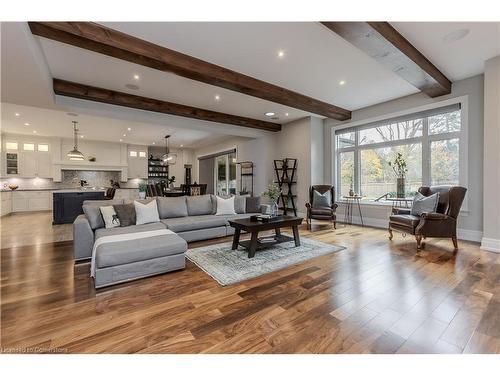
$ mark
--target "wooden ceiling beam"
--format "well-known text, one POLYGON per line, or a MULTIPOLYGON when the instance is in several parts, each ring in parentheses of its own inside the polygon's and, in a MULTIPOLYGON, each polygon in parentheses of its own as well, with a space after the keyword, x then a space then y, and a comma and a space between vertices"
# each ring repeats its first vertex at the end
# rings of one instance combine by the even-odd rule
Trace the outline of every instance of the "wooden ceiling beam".
POLYGON ((340 120, 350 119, 351 115, 350 111, 336 106, 266 82, 225 68, 173 50, 152 43, 95 23, 87 22, 29 22, 29 26, 33 34, 113 57, 162 71, 168 71, 183 77, 195 80, 241 93, 327 117, 340 120))
POLYGON ((451 81, 417 49, 394 28, 387 22, 322 22, 322 24, 400 76, 414 86, 431 97, 435 97, 451 93, 451 81))
POLYGON ((201 120, 221 123, 274 132, 281 131, 281 125, 275 123, 264 121, 218 112, 160 100, 120 92, 57 79, 53 79, 53 89, 55 94, 70 97, 114 105, 143 110, 191 118, 201 120))

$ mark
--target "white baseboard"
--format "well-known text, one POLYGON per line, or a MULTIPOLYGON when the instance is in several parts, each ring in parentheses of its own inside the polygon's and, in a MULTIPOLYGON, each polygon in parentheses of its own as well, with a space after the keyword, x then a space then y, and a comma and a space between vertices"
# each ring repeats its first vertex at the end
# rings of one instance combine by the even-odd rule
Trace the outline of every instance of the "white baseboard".
POLYGON ((499 239, 489 238, 483 237, 481 243, 481 249, 484 250, 493 252, 500 253, 500 241, 499 239))
MULTIPOLYGON (((481 242, 482 238, 482 232, 480 231, 465 229, 457 228, 457 235, 458 239, 463 240, 475 242, 481 242)), ((388 219, 380 219, 368 217, 363 217, 364 225, 377 228, 388 229, 388 219)), ((361 225, 361 221, 359 217, 360 216, 353 216, 352 218, 353 224, 361 225)), ((339 219, 337 222, 341 222, 339 219)))
POLYGON ((482 231, 473 230, 458 228, 457 231, 457 235, 458 239, 481 243, 482 235, 483 235, 482 231))

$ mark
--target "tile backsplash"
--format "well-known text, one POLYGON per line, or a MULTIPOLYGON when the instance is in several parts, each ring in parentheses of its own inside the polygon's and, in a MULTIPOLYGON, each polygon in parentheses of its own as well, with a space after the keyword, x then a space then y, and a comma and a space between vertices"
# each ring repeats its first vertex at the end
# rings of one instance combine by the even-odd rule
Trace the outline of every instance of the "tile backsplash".
POLYGON ((66 170, 62 170, 62 181, 60 184, 64 187, 75 187, 80 186, 80 180, 84 180, 88 182, 88 186, 99 187, 107 187, 111 186, 110 180, 116 181, 120 181, 120 172, 114 171, 88 171, 66 170))
POLYGON ((143 180, 137 179, 131 179, 125 183, 120 181, 120 172, 116 171, 90 171, 62 170, 62 182, 55 182, 51 179, 41 178, 16 178, 0 179, 0 187, 4 188, 7 185, 11 183, 19 185, 19 189, 49 189, 74 188, 80 186, 80 180, 87 180, 88 186, 103 187, 110 187, 111 185, 110 180, 117 181, 119 182, 121 187, 134 188, 143 180))

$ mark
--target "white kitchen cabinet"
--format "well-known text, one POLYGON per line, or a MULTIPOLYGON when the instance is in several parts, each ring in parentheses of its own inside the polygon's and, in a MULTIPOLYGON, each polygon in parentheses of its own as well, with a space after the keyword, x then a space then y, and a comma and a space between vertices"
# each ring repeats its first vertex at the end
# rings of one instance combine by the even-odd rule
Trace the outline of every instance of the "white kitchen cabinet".
POLYGON ((52 178, 52 164, 51 155, 47 153, 37 152, 24 152, 19 154, 19 173, 20 177, 29 178, 35 177, 48 178, 52 178))
POLYGON ((8 191, 4 191, 6 192, 0 192, 1 199, 0 212, 0 216, 3 216, 8 214, 12 212, 12 192, 8 191))
POLYGON ((37 155, 37 170, 36 172, 38 177, 43 178, 51 178, 52 176, 52 159, 51 155, 47 153, 39 152, 37 155))
POLYGON ((19 154, 19 173, 20 177, 36 177, 37 169, 37 154, 34 152, 23 152, 19 154))
POLYGON ((52 210, 52 191, 48 190, 46 191, 16 191, 12 192, 12 211, 14 212, 33 211, 52 210))

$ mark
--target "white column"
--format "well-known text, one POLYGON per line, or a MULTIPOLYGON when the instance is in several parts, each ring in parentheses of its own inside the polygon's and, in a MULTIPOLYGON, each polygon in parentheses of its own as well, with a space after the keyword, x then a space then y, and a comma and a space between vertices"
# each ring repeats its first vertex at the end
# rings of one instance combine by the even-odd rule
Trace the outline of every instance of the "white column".
POLYGON ((483 182, 484 186, 483 193, 483 236, 481 244, 481 249, 496 252, 500 252, 500 145, 500 55, 485 62, 484 87, 484 159, 483 168, 484 178, 483 182))

